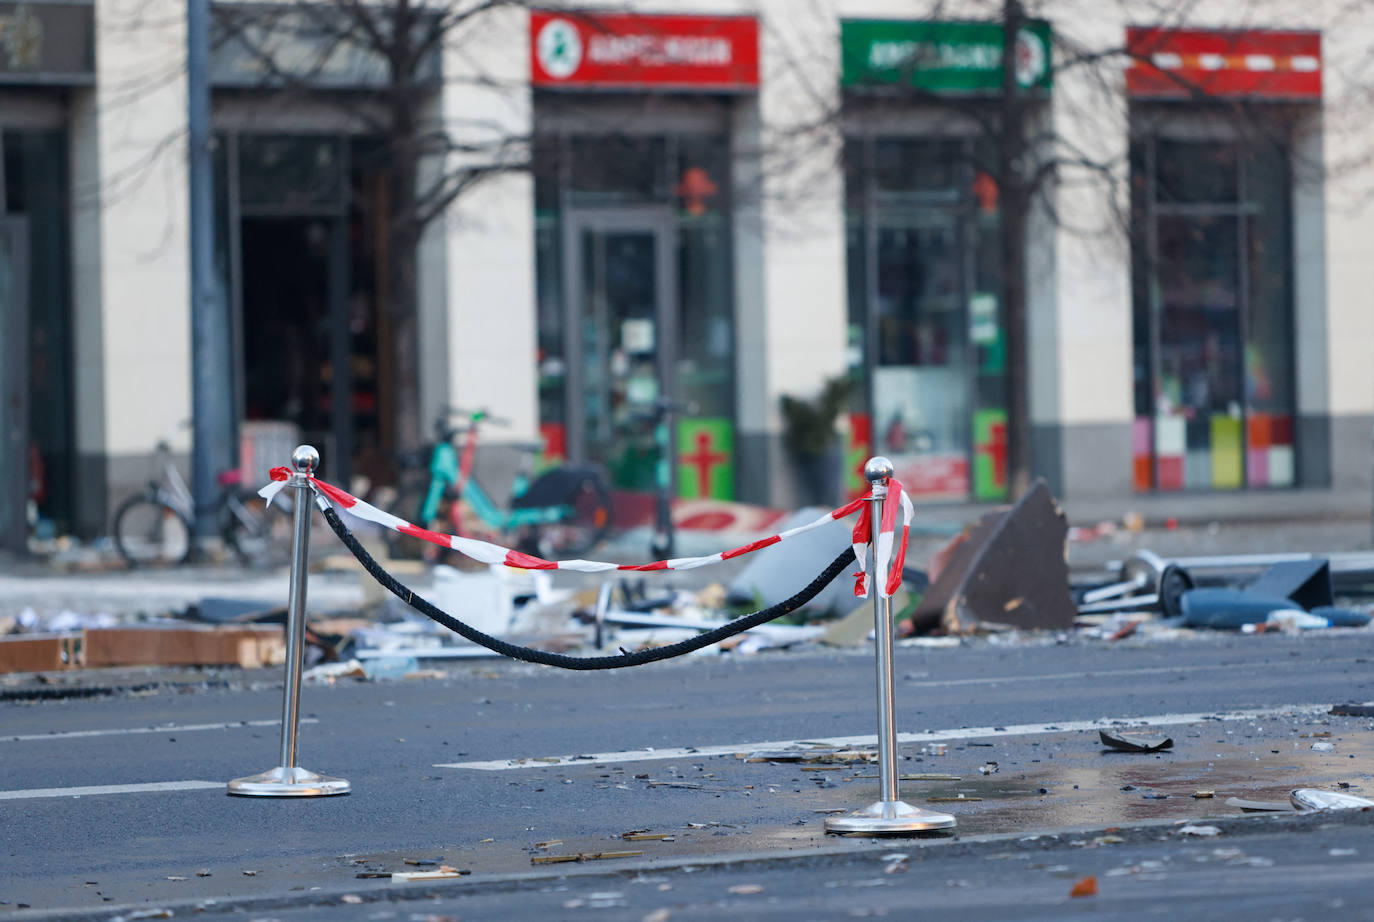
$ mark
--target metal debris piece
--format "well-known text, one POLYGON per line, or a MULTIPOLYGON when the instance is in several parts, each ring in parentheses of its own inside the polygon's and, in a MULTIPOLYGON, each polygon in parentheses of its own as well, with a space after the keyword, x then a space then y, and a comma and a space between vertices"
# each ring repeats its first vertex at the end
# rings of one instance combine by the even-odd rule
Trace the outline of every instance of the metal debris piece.
POLYGON ((1290 800, 1294 807, 1303 811, 1315 811, 1374 808, 1374 801, 1352 795, 1315 789, 1294 789, 1290 795, 1290 800))
POLYGON ((442 859, 420 859, 406 858, 402 860, 404 864, 419 867, 436 867, 440 865, 442 859))
POLYGON ((1215 837, 1221 835, 1221 829, 1213 825, 1195 825, 1189 824, 1181 827, 1177 830, 1179 835, 1202 837, 1215 837))
POLYGON ((764 886, 757 884, 741 884, 728 887, 728 892, 735 895, 751 895, 763 892, 764 886))
POLYGON ((980 802, 982 797, 967 797, 962 794, 952 797, 933 797, 927 798, 927 802, 935 803, 980 802))
POLYGON ((801 772, 820 772, 841 771, 844 767, 840 765, 823 765, 813 766, 809 765, 800 767, 801 772))
POLYGON ((1191 796, 1195 799, 1207 799, 1214 798, 1216 792, 1212 790, 1198 790, 1191 796))
POLYGON ((530 860, 532 864, 547 864, 625 858, 643 856, 643 851, 613 851, 589 853, 580 853, 572 855, 559 855, 533 856, 530 860))
POLYGON ((951 774, 939 773, 905 773, 900 775, 900 780, 923 781, 945 781, 956 782, 962 780, 961 776, 951 774))
POLYGON ((876 751, 826 748, 827 749, 798 749, 753 751, 747 754, 737 753, 735 757, 744 759, 749 762, 781 762, 836 763, 869 762, 877 761, 876 751))
POLYGON ((1363 704, 1355 704, 1351 703, 1334 705, 1329 712, 1330 715, 1339 716, 1374 717, 1374 704, 1369 703, 1363 704))
POLYGON ((390 876, 393 883, 401 883, 405 882, 455 878, 472 874, 471 869, 459 869, 446 865, 434 870, 403 872, 394 872, 390 876))
POLYGON ((355 874, 355 878, 360 879, 388 879, 392 876, 391 872, 384 872, 366 871, 355 874))
POLYGON ((1068 569, 1064 551, 1068 528, 1064 515, 1042 479, 1025 492, 1013 507, 988 513, 959 536, 929 564, 932 581, 911 619, 912 633, 924 633, 939 625, 948 636, 972 633, 997 625, 1026 629, 1071 629, 1077 612, 1070 592, 1068 569))
POLYGON ((672 835, 668 833, 652 833, 645 831, 637 832, 623 833, 621 837, 626 840, 630 841, 671 840, 672 835))
POLYGON ((994 761, 990 761, 979 767, 980 774, 989 775, 997 773, 999 767, 999 763, 994 761))
POLYGON ((1291 803, 1256 801, 1247 800, 1237 797, 1227 798, 1226 804, 1246 812, 1292 812, 1296 809, 1291 803))
POLYGON ((1099 735, 1103 745, 1113 750, 1132 752, 1155 752, 1173 748, 1173 742, 1171 738, 1148 738, 1131 736, 1100 730, 1099 735))

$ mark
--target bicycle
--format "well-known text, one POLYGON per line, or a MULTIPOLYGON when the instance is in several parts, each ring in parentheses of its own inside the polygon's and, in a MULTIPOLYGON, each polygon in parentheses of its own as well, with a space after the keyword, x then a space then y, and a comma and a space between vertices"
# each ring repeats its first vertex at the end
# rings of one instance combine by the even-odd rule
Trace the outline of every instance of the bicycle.
MULTIPOLYGON (((428 448, 427 483, 402 491, 391 511, 399 517, 432 529, 485 540, 501 535, 513 535, 518 551, 547 559, 567 559, 585 553, 605 538, 611 526, 611 503, 608 485, 600 468, 594 465, 562 466, 546 471, 530 482, 533 459, 544 449, 541 444, 514 445, 522 453, 507 508, 497 504, 472 474, 481 424, 509 425, 507 421, 483 411, 451 410, 443 411, 435 421, 436 441, 428 448), (464 518, 473 518, 490 534, 480 535, 464 518), (452 426, 450 416, 467 416, 467 425, 452 426), (461 452, 455 447, 456 436, 464 435, 461 452)), ((386 537, 391 555, 400 556, 399 535, 388 533, 386 537)), ((424 466, 422 456, 401 459, 401 466, 416 469, 424 466)))
MULTIPOLYGON (((124 500, 113 515, 113 535, 116 548, 130 568, 181 565, 190 560, 194 547, 191 522, 194 517, 194 498, 172 459, 169 437, 157 442, 154 463, 162 479, 152 479, 143 491, 124 500)), ((251 566, 273 557, 290 542, 290 499, 280 496, 274 506, 282 506, 282 512, 271 512, 255 491, 241 485, 241 473, 235 468, 218 474, 219 493, 215 508, 218 535, 244 566, 251 566)))

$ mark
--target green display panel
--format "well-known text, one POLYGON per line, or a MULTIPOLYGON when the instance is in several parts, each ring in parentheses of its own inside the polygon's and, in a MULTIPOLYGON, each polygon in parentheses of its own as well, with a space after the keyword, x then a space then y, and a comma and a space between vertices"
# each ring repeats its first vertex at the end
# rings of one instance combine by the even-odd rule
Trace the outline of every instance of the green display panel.
POLYGON ((986 409, 976 411, 973 418, 974 438, 974 469, 973 483, 974 499, 982 501, 998 501, 1007 498, 1007 415, 1003 409, 986 409))
POLYGON ((730 500, 734 499, 734 429, 730 418, 686 418, 678 422, 678 496, 685 499, 704 498, 730 500))

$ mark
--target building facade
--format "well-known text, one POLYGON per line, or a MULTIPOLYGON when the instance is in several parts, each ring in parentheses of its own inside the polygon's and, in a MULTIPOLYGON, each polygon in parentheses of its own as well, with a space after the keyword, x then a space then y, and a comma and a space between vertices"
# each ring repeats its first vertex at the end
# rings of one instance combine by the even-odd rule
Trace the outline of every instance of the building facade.
MULTIPOLYGON (((476 182, 427 228, 419 250, 419 367, 398 368, 385 303, 387 194, 368 94, 380 78, 367 55, 312 57, 310 38, 221 33, 212 53, 219 292, 230 319, 234 401, 240 421, 289 421, 345 473, 385 471, 396 441, 391 410, 399 375, 418 375, 423 421, 452 406, 487 408, 512 424, 488 434, 494 446, 543 436, 547 457, 599 461, 627 493, 652 490, 662 454, 647 412, 661 398, 688 406, 667 432, 676 494, 788 506, 815 494, 782 433, 781 396, 814 396, 828 379, 850 382, 830 494, 858 488, 857 461, 874 452, 892 457, 906 486, 927 502, 1005 499, 1008 410, 1004 210, 997 168, 1005 30, 943 3, 939 22, 908 1, 701 0, 617 5, 613 12, 561 4, 493 10, 454 32, 415 91, 454 144, 447 166, 510 138, 528 152, 528 166, 476 182), (249 50, 271 38, 276 61, 314 61, 295 93, 272 87, 249 50)), ((1030 198, 1023 252, 1033 470, 1068 500, 1178 491, 1232 491, 1243 502, 1268 489, 1369 487, 1374 406, 1374 258, 1374 138, 1357 109, 1368 88, 1355 83, 1374 25, 1332 20, 1341 3, 1260 4, 1241 25, 1227 3, 1203 3, 1170 28, 1095 3, 1045 0, 1013 39, 1013 92, 1023 105, 1030 198)), ((154 444, 166 433, 185 452, 191 388, 184 4, 100 1, 0 5, 35 38, 0 62, 4 188, 0 259, 9 273, 5 356, 26 431, 7 446, 7 483, 34 481, 39 512, 62 530, 99 534, 110 506, 144 479, 154 444)))

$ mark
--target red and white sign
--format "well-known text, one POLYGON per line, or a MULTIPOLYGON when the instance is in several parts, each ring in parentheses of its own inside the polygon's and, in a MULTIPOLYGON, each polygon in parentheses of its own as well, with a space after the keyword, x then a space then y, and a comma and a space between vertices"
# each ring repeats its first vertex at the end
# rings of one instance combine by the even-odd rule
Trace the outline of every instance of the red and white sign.
POLYGON ((1184 99, 1196 96, 1298 100, 1321 100, 1322 90, 1321 34, 1309 31, 1203 30, 1129 27, 1127 31, 1127 51, 1132 60, 1126 72, 1127 92, 1134 97, 1184 99))
POLYGON ((759 67, 758 26, 756 18, 683 15, 661 16, 583 12, 530 11, 531 82, 541 87, 615 88, 643 87, 685 90, 744 90, 757 88, 759 67))

